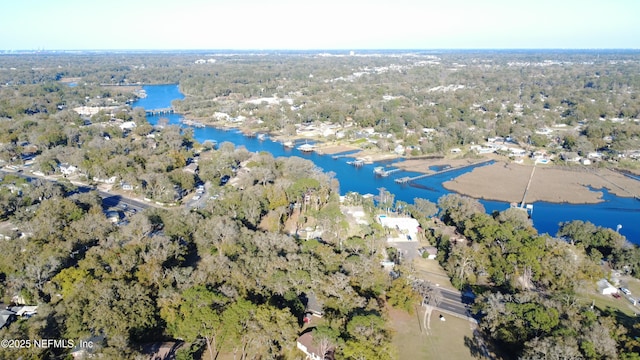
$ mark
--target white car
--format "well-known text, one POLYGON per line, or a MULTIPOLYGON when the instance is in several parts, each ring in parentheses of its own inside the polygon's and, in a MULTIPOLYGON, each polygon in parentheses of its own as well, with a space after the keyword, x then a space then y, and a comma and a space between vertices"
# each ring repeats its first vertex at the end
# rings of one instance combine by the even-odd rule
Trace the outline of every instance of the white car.
POLYGON ((192 197, 192 200, 195 201, 199 200, 201 197, 200 195, 196 195, 192 197))
POLYGON ((621 287, 620 290, 626 295, 631 295, 631 294, 630 290, 629 290, 625 288, 621 287))

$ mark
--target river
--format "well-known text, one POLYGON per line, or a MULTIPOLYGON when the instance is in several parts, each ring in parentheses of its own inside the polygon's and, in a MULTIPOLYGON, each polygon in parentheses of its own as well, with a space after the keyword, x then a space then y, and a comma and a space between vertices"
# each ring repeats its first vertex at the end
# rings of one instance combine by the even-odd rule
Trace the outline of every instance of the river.
MULTIPOLYGON (((243 146, 252 152, 263 151, 271 153, 274 157, 287 156, 297 156, 308 159, 327 172, 333 172, 340 185, 340 190, 342 194, 352 191, 364 194, 377 194, 382 186, 395 195, 395 199, 413 203, 413 198, 424 198, 436 203, 440 196, 451 193, 442 186, 443 182, 472 170, 471 167, 435 175, 419 180, 411 185, 402 185, 395 183, 394 179, 407 176, 415 176, 420 174, 403 171, 397 172, 387 177, 378 177, 373 174, 374 166, 392 165, 392 162, 369 164, 357 168, 346 163, 351 158, 339 158, 334 160, 332 156, 313 153, 305 153, 295 149, 289 149, 270 139, 261 140, 256 137, 248 137, 235 130, 226 130, 209 127, 203 128, 194 128, 194 136, 197 141, 214 140, 218 143, 227 141, 239 146, 243 146)), ((535 202, 532 220, 539 233, 556 234, 560 222, 575 220, 589 221, 597 225, 615 229, 621 224, 619 231, 635 244, 640 244, 640 201, 634 199, 614 196, 604 190, 603 202, 596 204, 578 205, 535 202)), ((173 100, 184 98, 176 84, 144 86, 147 96, 135 102, 133 106, 149 109, 169 108, 173 100)), ((494 201, 480 200, 487 212, 500 211, 508 208, 510 204, 494 201)), ((159 116, 147 117, 151 124, 157 123, 159 117, 167 118, 170 124, 185 126, 180 123, 182 117, 179 113, 159 116)))

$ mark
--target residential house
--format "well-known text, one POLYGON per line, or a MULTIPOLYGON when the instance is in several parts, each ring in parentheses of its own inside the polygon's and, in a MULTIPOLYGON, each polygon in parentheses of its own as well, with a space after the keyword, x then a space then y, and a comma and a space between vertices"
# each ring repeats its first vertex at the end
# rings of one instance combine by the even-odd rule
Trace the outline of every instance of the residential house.
POLYGON ((323 307, 322 306, 318 300, 314 292, 309 292, 306 296, 306 307, 305 311, 313 316, 320 317, 322 317, 324 313, 323 311, 323 307))
POLYGON ((404 146, 399 144, 395 147, 394 152, 399 155, 404 155, 405 151, 405 147, 404 146))
POLYGON ((37 310, 38 306, 32 306, 22 305, 20 306, 15 306, 8 309, 13 312, 14 312, 16 316, 20 316, 29 317, 34 315, 37 314, 37 310))
POLYGON ((607 295, 611 295, 616 294, 618 293, 618 289, 611 284, 606 279, 602 279, 597 282, 597 284, 598 290, 600 294, 607 295))
POLYGON ((437 255, 437 248, 433 246, 427 246, 418 250, 421 256, 425 257, 428 259, 436 259, 437 255), (424 254, 426 253, 427 255, 425 256, 424 254))
POLYGON ((134 190, 134 186, 131 184, 127 182, 122 181, 121 180, 120 185, 122 189, 123 190, 130 191, 134 190))
POLYGON ((336 357, 334 357, 335 348, 331 347, 324 352, 324 354, 320 354, 322 351, 318 345, 314 343, 313 337, 313 333, 310 331, 301 335, 297 340, 297 348, 306 354, 306 360, 332 360, 336 357))
POLYGON ((602 153, 598 152, 589 152, 587 156, 590 159, 598 159, 598 160, 602 159, 603 155, 602 153))
POLYGON ((117 178, 116 176, 113 176, 109 178, 103 178, 93 177, 93 181, 109 184, 113 184, 115 183, 117 178))
POLYGON ((132 121, 128 121, 121 123, 119 126, 122 131, 130 131, 136 128, 136 123, 132 121))
POLYGON ((193 174, 197 174, 199 169, 198 163, 194 162, 191 163, 183 168, 183 171, 189 173, 193 174))
POLYGON ((140 347, 142 347, 141 353, 145 355, 148 359, 157 360, 163 360, 176 359, 176 352, 185 344, 181 340, 176 342, 163 342, 144 344, 140 347))
POLYGON ((217 120, 220 120, 229 121, 231 118, 229 114, 221 112, 216 112, 213 114, 213 118, 217 120))
POLYGON ((382 214, 384 215, 378 215, 377 218, 378 222, 384 227, 396 230, 401 233, 401 236, 397 238, 389 238, 388 241, 414 241, 417 239, 417 235, 419 231, 419 223, 416 219, 408 217, 392 217, 382 214))
POLYGON ((73 175, 78 169, 76 166, 68 164, 69 163, 63 163, 59 165, 60 172, 64 175, 66 176, 73 175))
POLYGON ((82 339, 76 342, 76 346, 72 349, 71 348, 70 354, 73 359, 81 359, 98 358, 100 354, 99 353, 102 348, 105 338, 104 336, 93 336, 88 338, 82 339))
POLYGON ((573 152, 566 152, 561 154, 561 157, 564 161, 569 162, 579 162, 581 158, 577 153, 573 152))

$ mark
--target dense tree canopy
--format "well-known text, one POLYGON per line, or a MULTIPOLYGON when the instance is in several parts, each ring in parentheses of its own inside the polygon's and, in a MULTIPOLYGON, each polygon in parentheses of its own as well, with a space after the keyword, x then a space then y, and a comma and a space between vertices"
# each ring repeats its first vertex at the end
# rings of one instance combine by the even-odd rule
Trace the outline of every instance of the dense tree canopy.
MULTIPOLYGON (((144 344, 169 339, 186 341, 180 357, 290 358, 303 323, 308 296, 313 292, 324 309, 326 322, 310 329, 319 348, 336 350, 336 359, 394 359, 384 303, 411 311, 419 297, 404 276, 392 281, 379 265, 385 254, 380 226, 350 227, 340 209, 338 183, 307 160, 254 154, 230 144, 197 144, 191 131, 159 121, 158 127, 146 122, 144 109, 131 109, 142 84, 178 83, 186 98, 173 103, 173 108, 191 118, 210 120, 221 113, 247 119, 248 129, 294 135, 298 126, 330 122, 342 126, 346 140, 376 151, 392 151, 397 143, 410 147, 409 156, 441 156, 453 148, 479 144, 489 137, 508 137, 525 148, 557 154, 574 151, 582 156, 597 151, 607 160, 599 165, 633 170, 640 168, 629 155, 640 147, 639 66, 636 52, 544 52, 443 52, 383 56, 249 55, 206 54, 216 62, 196 63, 204 54, 76 54, 0 55, 0 162, 4 165, 29 165, 34 173, 58 176, 58 183, 4 174, 0 186, 0 218, 12 232, 0 240, 0 294, 6 304, 16 296, 39 306, 38 315, 1 329, 2 338, 104 338, 101 351, 108 358, 137 358, 144 344), (112 181, 115 188, 163 205, 178 204, 184 195, 205 184, 211 199, 195 209, 151 207, 115 224, 108 220, 97 192, 79 193, 62 173, 71 164, 81 180, 94 185, 112 181), (543 130, 555 126, 561 135, 548 138, 543 130), (362 134, 365 127, 379 135, 368 139, 362 134), (72 110, 81 106, 96 110, 90 114, 72 110), (129 121, 137 125, 131 131, 120 125, 129 121)), ((381 188, 377 202, 351 194, 348 199, 368 210, 409 213, 417 218, 456 287, 476 290, 480 329, 500 355, 530 359, 547 358, 630 359, 639 351, 638 330, 616 313, 578 301, 579 294, 604 276, 601 261, 636 277, 640 268, 640 251, 617 232, 580 221, 562 223, 557 238, 537 234, 525 212, 517 208, 489 215, 478 201, 450 193, 434 203, 418 198, 411 204, 396 202, 391 192, 381 188), (436 215, 456 231, 446 234, 429 219, 436 215)), ((3 358, 62 358, 68 349, 0 349, 3 358)))

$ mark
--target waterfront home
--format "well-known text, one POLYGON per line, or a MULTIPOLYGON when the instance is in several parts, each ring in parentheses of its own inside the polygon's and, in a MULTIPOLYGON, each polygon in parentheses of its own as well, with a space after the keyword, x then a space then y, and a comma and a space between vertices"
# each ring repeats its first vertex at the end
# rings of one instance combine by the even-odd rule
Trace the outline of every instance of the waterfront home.
POLYGON ((493 153, 497 150, 496 149, 495 147, 486 147, 475 145, 471 147, 471 151, 472 150, 479 154, 488 154, 493 153))
POLYGON ((523 157, 527 154, 526 150, 518 148, 509 148, 509 153, 510 151, 511 155, 518 157, 523 157))
POLYGON ((578 162, 582 159, 581 158, 577 153, 573 152, 565 152, 560 155, 563 160, 567 162, 578 162))
POLYGON ((229 114, 221 112, 216 112, 212 115, 215 120, 219 120, 228 121, 232 118, 231 117, 229 114))
POLYGON ((388 241, 413 241, 417 240, 417 235, 419 231, 419 223, 416 219, 409 217, 396 217, 388 216, 383 214, 376 217, 377 221, 385 228, 394 229, 402 235, 394 238, 388 238, 388 241))

